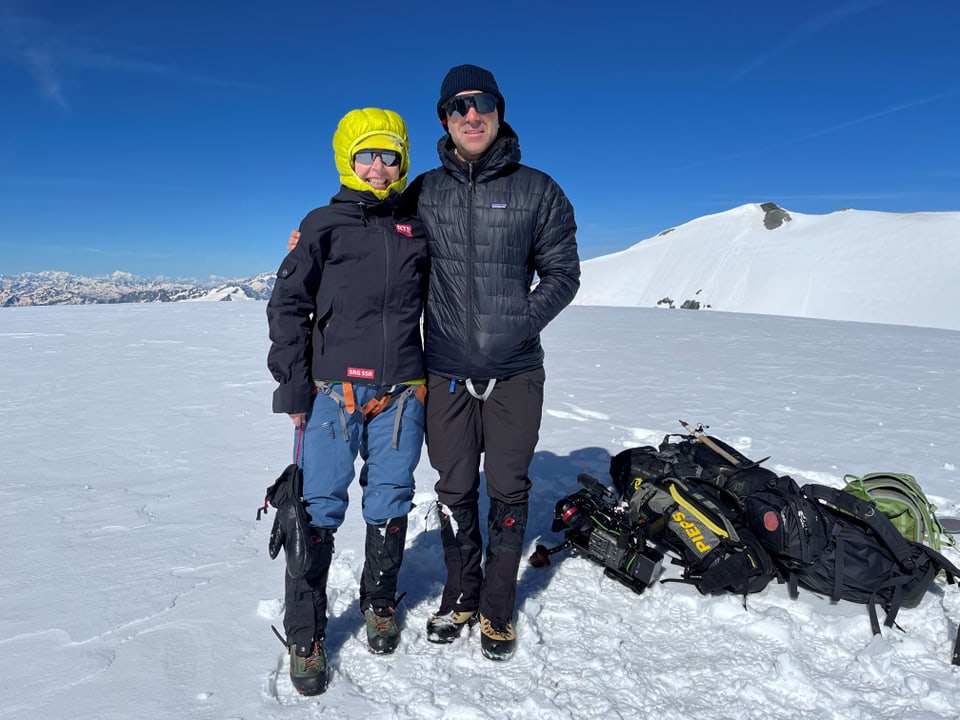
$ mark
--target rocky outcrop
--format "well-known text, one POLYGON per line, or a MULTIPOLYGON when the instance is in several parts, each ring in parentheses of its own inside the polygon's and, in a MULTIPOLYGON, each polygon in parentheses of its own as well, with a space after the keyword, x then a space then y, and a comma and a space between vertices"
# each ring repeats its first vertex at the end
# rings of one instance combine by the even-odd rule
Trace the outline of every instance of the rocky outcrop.
POLYGON ((791 221, 792 219, 788 212, 784 210, 774 203, 770 202, 761 204, 761 209, 765 211, 764 220, 764 226, 769 230, 773 230, 780 227, 783 223, 791 221))

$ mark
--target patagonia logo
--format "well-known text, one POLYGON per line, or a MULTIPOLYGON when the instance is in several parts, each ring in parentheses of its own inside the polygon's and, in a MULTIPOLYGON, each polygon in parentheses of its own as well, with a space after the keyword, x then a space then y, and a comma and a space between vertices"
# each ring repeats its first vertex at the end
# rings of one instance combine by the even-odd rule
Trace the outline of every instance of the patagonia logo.
POLYGON ((506 209, 509 205, 505 202, 491 202, 490 207, 493 209, 506 209))
POLYGON ((701 554, 705 553, 711 550, 711 546, 705 542, 703 531, 693 522, 687 519, 686 514, 678 510, 673 513, 672 518, 683 530, 701 554))
POLYGON ((403 235, 407 237, 413 237, 412 225, 408 224, 397 223, 395 225, 395 229, 398 233, 403 235))
POLYGON ((371 380, 375 378, 375 372, 373 369, 349 367, 347 369, 347 376, 352 378, 367 379, 371 380))

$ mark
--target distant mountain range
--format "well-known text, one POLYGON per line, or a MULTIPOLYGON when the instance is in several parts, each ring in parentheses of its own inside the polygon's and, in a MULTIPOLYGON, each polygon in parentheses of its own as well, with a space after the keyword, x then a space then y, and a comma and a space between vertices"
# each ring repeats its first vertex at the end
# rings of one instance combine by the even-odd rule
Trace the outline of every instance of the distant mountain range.
MULTIPOLYGON (((773 203, 744 205, 670 228, 623 251, 582 262, 581 286, 573 304, 636 307, 686 308, 960 329, 960 212, 888 213, 847 209, 824 215, 808 215, 788 211, 773 203)), ((266 300, 271 294, 276 277, 272 272, 241 280, 141 278, 120 272, 92 279, 61 272, 42 272, 0 277, 0 307, 41 305, 145 302, 266 300)))
POLYGON ((269 298, 275 281, 275 273, 263 273, 247 279, 186 279, 144 278, 117 271, 109 276, 85 277, 57 271, 36 272, 7 276, 0 275, 0 307, 75 304, 128 303, 191 301, 227 301, 264 300, 269 298))

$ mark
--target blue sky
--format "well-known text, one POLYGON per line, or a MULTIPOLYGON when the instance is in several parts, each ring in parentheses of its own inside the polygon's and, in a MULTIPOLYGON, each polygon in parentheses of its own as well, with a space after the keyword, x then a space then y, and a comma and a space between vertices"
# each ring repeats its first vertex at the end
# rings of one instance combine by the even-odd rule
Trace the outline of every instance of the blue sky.
POLYGON ((150 276, 244 276, 275 269, 284 254, 285 237, 310 209, 326 203, 339 187, 330 142, 339 117, 354 107, 381 106, 401 112, 411 131, 413 175, 436 166, 436 142, 442 132, 435 111, 440 82, 448 67, 469 61, 493 69, 506 99, 506 119, 520 135, 524 161, 555 176, 575 205, 583 259, 620 250, 672 226, 745 203, 773 201, 794 212, 825 213, 844 207, 897 212, 960 210, 960 53, 956 39, 960 6, 955 0, 815 0, 807 3, 683 1, 668 3, 491 0, 467 7, 449 3, 180 1, 136 2, 0 0, 0 274, 57 269, 91 276, 119 270, 150 276))

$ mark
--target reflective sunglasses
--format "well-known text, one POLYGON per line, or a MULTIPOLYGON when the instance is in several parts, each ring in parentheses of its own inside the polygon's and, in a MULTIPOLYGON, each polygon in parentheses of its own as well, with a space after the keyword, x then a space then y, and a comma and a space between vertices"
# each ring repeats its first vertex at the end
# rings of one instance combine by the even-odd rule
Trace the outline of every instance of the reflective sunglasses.
POLYGON ((476 108, 477 112, 481 114, 491 113, 496 109, 498 100, 494 95, 487 93, 478 93, 468 95, 454 96, 444 103, 443 108, 449 118, 458 118, 465 117, 471 108, 476 108))
POLYGON ((400 163, 401 157, 399 152, 391 150, 373 149, 365 149, 357 152, 354 156, 355 163, 367 166, 374 164, 376 158, 380 158, 383 165, 387 167, 392 167, 396 166, 400 163))

